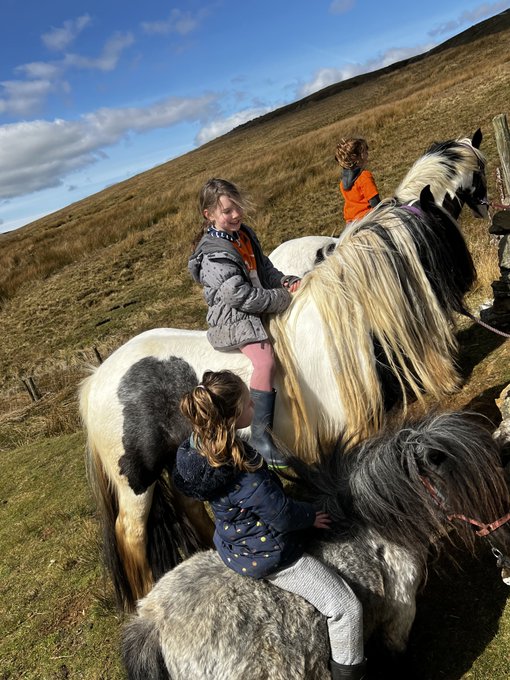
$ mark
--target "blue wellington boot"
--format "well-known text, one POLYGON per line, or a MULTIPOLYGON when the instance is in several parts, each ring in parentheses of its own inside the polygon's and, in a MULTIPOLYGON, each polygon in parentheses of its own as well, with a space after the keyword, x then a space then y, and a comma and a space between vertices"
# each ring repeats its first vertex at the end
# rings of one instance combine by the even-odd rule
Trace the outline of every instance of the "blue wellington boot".
POLYGON ((262 456, 271 468, 286 468, 287 464, 283 456, 276 448, 274 444, 269 430, 273 425, 273 420, 276 394, 275 390, 265 391, 250 388, 250 395, 253 401, 254 407, 254 414, 251 429, 250 443, 262 456))
POLYGON ((352 665, 343 665, 338 663, 331 659, 330 662, 331 680, 368 680, 368 676, 366 674, 366 669, 367 667, 366 660, 358 664, 352 665))

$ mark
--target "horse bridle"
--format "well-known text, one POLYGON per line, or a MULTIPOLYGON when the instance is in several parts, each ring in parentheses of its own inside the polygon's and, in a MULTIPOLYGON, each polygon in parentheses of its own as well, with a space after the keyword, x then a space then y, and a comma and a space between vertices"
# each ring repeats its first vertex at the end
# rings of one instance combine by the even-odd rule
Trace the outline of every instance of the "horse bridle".
POLYGON ((462 514, 456 513, 448 514, 445 504, 439 493, 427 477, 420 475, 420 479, 429 494, 438 507, 446 513, 446 516, 449 521, 456 519, 472 525, 478 527, 478 530, 474 532, 478 536, 487 538, 491 547, 492 553, 496 559, 498 568, 503 568, 510 569, 510 558, 506 556, 497 548, 494 545, 490 538, 490 534, 498 529, 505 524, 510 521, 510 512, 503 516, 489 523, 485 523, 462 514))
MULTIPOLYGON (((467 189, 459 188, 455 193, 455 198, 458 202, 461 210, 463 205, 466 204, 470 207, 474 205, 486 206, 489 207, 490 203, 487 196, 487 185, 485 181, 484 188, 483 186, 485 194, 483 198, 475 198, 474 194, 467 189)), ((482 177, 485 173, 485 163, 479 156, 474 147, 470 144, 459 142, 460 146, 467 148, 472 152, 476 159, 478 167, 479 168, 473 172, 473 181, 476 176, 482 177)))

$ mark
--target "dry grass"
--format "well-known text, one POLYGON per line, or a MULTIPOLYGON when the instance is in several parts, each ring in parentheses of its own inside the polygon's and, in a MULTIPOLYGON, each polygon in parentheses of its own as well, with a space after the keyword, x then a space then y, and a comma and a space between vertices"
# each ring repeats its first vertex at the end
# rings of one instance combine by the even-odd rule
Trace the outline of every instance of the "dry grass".
MULTIPOLYGON (((209 176, 227 176, 249 191, 257 207, 249 222, 255 226, 267 252, 286 239, 310 233, 337 234, 342 227, 340 198, 337 186, 338 168, 332 157, 337 138, 357 133, 367 137, 371 151, 370 163, 382 195, 390 195, 412 163, 432 141, 471 133, 481 125, 485 137, 482 147, 488 158, 490 192, 495 193, 495 170, 498 160, 491 122, 493 116, 505 110, 510 72, 507 44, 508 29, 434 53, 422 59, 413 59, 403 68, 392 67, 327 89, 331 96, 315 96, 247 125, 186 155, 97 194, 15 232, 0 235, 0 318, 4 332, 0 353, 0 402, 17 408, 24 395, 20 377, 32 375, 36 381, 50 385, 56 374, 93 357, 93 345, 105 355, 133 334, 154 326, 203 327, 204 308, 200 294, 185 272, 189 245, 198 226, 197 195, 202 182, 209 176)), ((486 227, 464 213, 462 223, 477 265, 480 282, 470 298, 474 308, 491 295, 490 282, 499 276, 495 251, 488 239, 486 227)))

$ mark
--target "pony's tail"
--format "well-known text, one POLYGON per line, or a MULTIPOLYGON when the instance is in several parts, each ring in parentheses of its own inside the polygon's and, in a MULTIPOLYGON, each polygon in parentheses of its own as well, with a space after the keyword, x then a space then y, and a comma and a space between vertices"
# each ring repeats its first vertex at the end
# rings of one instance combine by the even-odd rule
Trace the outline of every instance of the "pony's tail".
POLYGON ((155 483, 152 501, 147 524, 147 560, 151 573, 149 585, 139 571, 139 565, 130 563, 128 554, 123 551, 116 528, 119 507, 117 494, 106 473, 98 452, 92 441, 88 441, 87 473, 90 485, 94 493, 102 535, 102 549, 104 565, 112 580, 117 606, 123 611, 133 611, 138 598, 147 592, 148 588, 165 573, 196 552, 210 547, 210 542, 200 536, 186 513, 174 496, 171 485, 163 475, 155 483))
POLYGON ((131 586, 118 551, 115 530, 116 519, 118 512, 118 498, 102 464, 99 452, 90 434, 88 427, 88 416, 89 394, 96 368, 91 367, 91 374, 82 381, 79 390, 79 407, 82 424, 87 433, 86 455, 85 464, 89 487, 92 491, 97 510, 101 533, 101 547, 105 566, 112 579, 117 605, 122 609, 133 609, 135 602, 131 586))
POLYGON ((101 533, 101 547, 104 565, 112 580, 117 605, 120 609, 133 610, 135 605, 136 599, 121 556, 118 547, 115 529, 118 512, 118 502, 117 495, 107 476, 94 443, 89 440, 87 446, 87 477, 95 499, 101 533))
POLYGON ((162 655, 158 628, 155 622, 138 614, 127 623, 122 634, 121 653, 128 680, 171 680, 162 655))
POLYGON ((180 504, 176 498, 171 484, 164 474, 156 481, 147 527, 147 547, 148 559, 155 582, 168 571, 178 565, 185 559, 197 552, 211 547, 212 536, 205 538, 199 534, 196 528, 190 520, 186 511, 180 504))

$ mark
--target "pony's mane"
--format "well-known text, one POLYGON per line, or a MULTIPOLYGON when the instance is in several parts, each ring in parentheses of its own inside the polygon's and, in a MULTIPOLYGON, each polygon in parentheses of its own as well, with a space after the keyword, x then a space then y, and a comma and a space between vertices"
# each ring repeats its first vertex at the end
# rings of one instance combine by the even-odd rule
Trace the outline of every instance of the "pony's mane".
MULTIPOLYGON (((345 439, 331 452, 321 452, 318 462, 310 466, 295 458, 292 463, 305 496, 330 514, 340 531, 346 526, 353 535, 360 529, 371 527, 386 539, 415 552, 421 544, 426 551, 420 556, 425 562, 430 539, 447 536, 451 525, 447 522, 446 513, 467 514, 487 523, 507 512, 508 492, 501 463, 501 450, 485 426, 474 414, 449 412, 429 414, 421 420, 407 421, 399 429, 389 430, 350 448, 349 455, 343 455, 349 446, 345 439), (437 488, 447 506, 443 509, 424 484, 424 477, 437 488)), ((472 551, 476 534, 468 524, 451 520, 465 545, 472 551)))
MULTIPOLYGON (((434 238, 425 216, 393 205, 383 205, 364 219, 353 223, 344 231, 334 252, 305 277, 289 308, 282 314, 272 318, 270 327, 274 342, 275 352, 282 369, 286 395, 289 399, 295 432, 295 449, 306 458, 313 454, 317 433, 323 442, 336 441, 340 433, 337 426, 323 416, 317 432, 307 409, 299 378, 299 348, 292 345, 293 330, 301 309, 308 304, 314 305, 321 320, 327 353, 324 359, 331 365, 331 380, 336 382, 338 398, 346 407, 345 435, 354 441, 366 438, 380 430, 384 421, 383 401, 372 340, 377 340, 400 387, 405 414, 407 390, 423 401, 423 389, 439 400, 458 386, 458 377, 449 357, 457 344, 450 323, 451 310, 441 307, 418 256, 416 242, 418 238, 434 251, 434 238)), ((429 264, 441 287, 445 287, 446 272, 442 276, 432 254, 429 264)))
POLYGON ((423 156, 416 161, 395 191, 395 196, 399 202, 406 203, 418 199, 422 188, 428 184, 437 203, 441 203, 447 193, 452 199, 458 189, 469 187, 472 181, 473 173, 485 167, 485 157, 479 150, 473 146, 469 138, 461 138, 432 144, 423 156))

